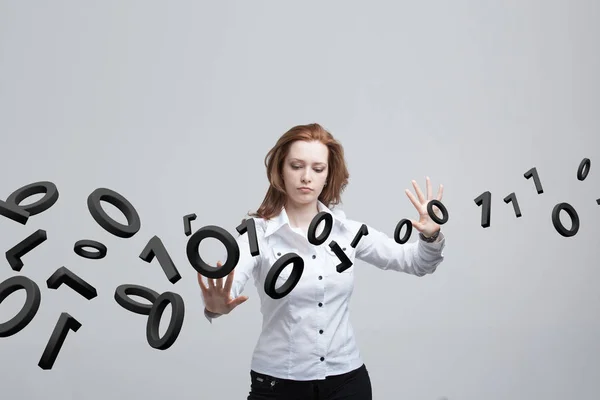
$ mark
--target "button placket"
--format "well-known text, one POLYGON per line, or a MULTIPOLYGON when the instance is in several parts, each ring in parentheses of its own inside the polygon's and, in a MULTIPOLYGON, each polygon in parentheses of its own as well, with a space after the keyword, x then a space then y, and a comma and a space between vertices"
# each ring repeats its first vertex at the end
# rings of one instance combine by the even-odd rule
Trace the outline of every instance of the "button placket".
POLYGON ((324 361, 324 357, 326 354, 326 342, 323 336, 324 331, 323 329, 328 319, 327 315, 327 311, 325 307, 325 293, 326 291, 324 275, 325 277, 325 267, 324 262, 326 259, 325 253, 322 249, 312 248, 313 253, 311 256, 311 263, 314 268, 316 276, 315 278, 317 287, 316 291, 318 303, 317 304, 317 310, 316 329, 318 330, 317 339, 316 353, 320 358, 320 362, 324 361))

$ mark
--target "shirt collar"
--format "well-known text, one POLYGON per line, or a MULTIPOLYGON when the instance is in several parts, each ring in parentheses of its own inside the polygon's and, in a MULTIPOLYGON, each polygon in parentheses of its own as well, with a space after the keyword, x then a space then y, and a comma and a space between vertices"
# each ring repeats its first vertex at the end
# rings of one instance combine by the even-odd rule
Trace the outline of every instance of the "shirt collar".
MULTIPOLYGON (((281 211, 277 216, 276 216, 267 221, 267 226, 265 232, 265 237, 267 237, 279 230, 283 226, 287 225, 291 227, 289 223, 289 219, 284 206, 281 211)), ((333 226, 338 225, 341 227, 345 227, 345 215, 343 211, 339 210, 331 210, 326 206, 318 199, 318 213, 323 211, 331 214, 333 221, 333 226)))

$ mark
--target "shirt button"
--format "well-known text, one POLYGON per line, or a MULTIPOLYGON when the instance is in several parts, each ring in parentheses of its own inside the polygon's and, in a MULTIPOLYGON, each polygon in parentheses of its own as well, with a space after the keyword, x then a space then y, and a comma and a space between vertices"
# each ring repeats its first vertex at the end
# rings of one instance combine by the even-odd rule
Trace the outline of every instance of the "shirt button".
POLYGON ((321 357, 320 360, 323 361, 324 361, 324 357, 321 357))
POLYGON ((318 304, 319 307, 322 307, 323 304, 320 302, 318 304))
POLYGON ((345 252, 346 248, 346 247, 344 247, 343 249, 345 252))
POLYGON ((319 333, 322 334, 323 334, 324 331, 323 330, 319 330, 319 333))
POLYGON ((322 276, 319 276, 318 279, 321 280, 322 280, 322 276))
POLYGON ((316 257, 316 255, 312 255, 312 258, 315 259, 316 257))
POLYGON ((277 256, 280 256, 282 254, 279 252, 278 251, 277 256))

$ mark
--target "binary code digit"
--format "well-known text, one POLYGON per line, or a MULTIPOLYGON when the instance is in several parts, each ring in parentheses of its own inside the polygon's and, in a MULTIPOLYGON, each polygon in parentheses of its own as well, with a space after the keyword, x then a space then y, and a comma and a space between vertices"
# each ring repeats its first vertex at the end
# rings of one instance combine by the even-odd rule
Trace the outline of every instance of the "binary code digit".
POLYGON ((23 330, 34 318, 39 308, 41 301, 41 293, 38 285, 32 280, 24 276, 13 276, 0 283, 0 304, 10 295, 18 290, 24 289, 26 293, 26 298, 25 303, 16 316, 6 322, 0 324, 0 337, 9 337, 23 330))

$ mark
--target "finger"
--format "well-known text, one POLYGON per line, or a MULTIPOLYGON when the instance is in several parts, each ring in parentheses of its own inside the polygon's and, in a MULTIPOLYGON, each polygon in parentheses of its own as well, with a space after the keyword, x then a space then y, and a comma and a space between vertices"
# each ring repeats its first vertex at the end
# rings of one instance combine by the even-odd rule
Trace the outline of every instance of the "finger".
POLYGON ((207 277, 208 286, 209 290, 214 290, 216 289, 215 280, 213 278, 209 278, 207 277))
POLYGON ((421 209, 421 205, 416 199, 410 190, 406 189, 405 191, 410 200, 415 207, 418 211, 419 213, 421 212, 420 207, 421 209))
POLYGON ((224 290, 226 293, 230 293, 231 292, 232 282, 233 284, 234 273, 235 269, 228 274, 228 275, 225 283, 224 290))
MULTIPOLYGON (((217 278, 216 283, 216 288, 220 290, 223 289, 223 277, 219 277, 221 278, 217 278)), ((219 260, 217 263, 217 267, 219 268, 222 267, 222 264, 219 260)))
POLYGON ((235 299, 232 300, 229 304, 231 308, 232 309, 243 303, 248 300, 248 296, 240 296, 235 299))
POLYGON ((208 287, 205 284, 203 280, 203 276, 199 273, 197 274, 198 282, 202 292, 205 293, 208 291, 208 287))
POLYGON ((423 228, 421 224, 415 220, 413 219, 410 220, 414 228, 421 232, 423 228))
POLYGON ((416 193, 420 202, 421 203, 425 203, 425 199, 423 194, 420 188, 415 180, 412 180, 412 183, 416 193))
POLYGON ((431 181, 429 177, 427 175, 426 180, 427 200, 433 199, 432 198, 432 190, 431 181))
POLYGON ((438 191, 437 201, 441 201, 443 194, 443 186, 441 183, 438 191))

